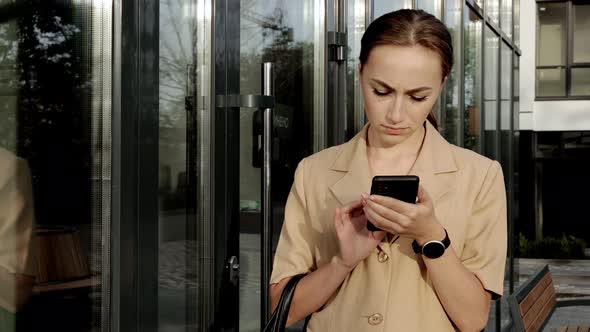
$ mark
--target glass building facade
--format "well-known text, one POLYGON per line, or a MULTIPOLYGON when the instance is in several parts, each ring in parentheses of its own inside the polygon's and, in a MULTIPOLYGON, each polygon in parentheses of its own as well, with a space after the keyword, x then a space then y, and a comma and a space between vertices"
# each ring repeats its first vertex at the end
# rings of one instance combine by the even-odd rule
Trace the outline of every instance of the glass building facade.
MULTIPOLYGON (((455 65, 435 110, 446 140, 502 162, 509 201, 510 242, 506 270, 505 295, 513 291, 518 270, 514 258, 514 224, 518 216, 518 122, 519 0, 294 0, 0 0, 0 224, 0 326, 0 331, 259 331, 268 314, 268 283, 273 253, 281 228, 285 203, 298 161, 314 152, 346 141, 363 127, 365 120, 357 67, 362 33, 374 17, 399 8, 425 9, 445 22, 453 37, 455 65)), ((487 331, 499 331, 510 323, 507 306, 504 300, 493 304, 487 331)))

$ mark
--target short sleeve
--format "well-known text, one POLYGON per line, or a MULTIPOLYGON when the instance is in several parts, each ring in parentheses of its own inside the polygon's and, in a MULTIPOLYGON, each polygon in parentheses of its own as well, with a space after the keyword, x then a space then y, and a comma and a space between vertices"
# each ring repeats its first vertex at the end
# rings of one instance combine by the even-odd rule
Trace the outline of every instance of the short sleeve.
POLYGON ((286 278, 303 273, 307 273, 314 269, 315 263, 313 252, 314 247, 309 214, 307 208, 304 185, 305 159, 299 163, 295 173, 294 181, 289 194, 285 208, 285 214, 282 228, 274 258, 274 262, 270 282, 272 284, 277 283, 286 278))
POLYGON ((507 247, 507 222, 506 191, 501 166, 497 161, 493 161, 488 169, 481 188, 476 198, 467 231, 465 243, 461 256, 461 260, 464 266, 475 274, 485 289, 492 293, 492 299, 496 300, 502 296, 507 247))
POLYGON ((35 248, 32 234, 34 218, 31 177, 26 161, 16 158, 12 158, 8 162, 0 160, 2 172, 0 180, 0 267, 9 272, 34 276, 36 263, 35 248))

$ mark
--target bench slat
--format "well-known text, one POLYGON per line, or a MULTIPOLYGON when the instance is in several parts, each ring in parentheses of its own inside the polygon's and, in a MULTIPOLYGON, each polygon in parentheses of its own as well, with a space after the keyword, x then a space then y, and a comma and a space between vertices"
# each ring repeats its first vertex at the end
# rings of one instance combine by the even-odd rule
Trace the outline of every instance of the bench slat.
POLYGON ((545 288, 540 296, 539 295, 534 303, 525 315, 523 315, 523 321, 526 332, 530 330, 528 329, 535 324, 544 322, 556 302, 555 291, 553 285, 549 283, 545 288))
POLYGON ((538 296, 539 298, 548 285, 552 283, 552 279, 550 273, 547 273, 539 282, 519 304, 520 309, 522 316, 525 316, 530 309, 537 300, 538 296))
MULTIPOLYGON (((546 302, 538 315, 546 318, 551 312, 556 303, 556 298, 552 297, 550 301, 546 302)), ((525 329, 526 332, 538 332, 541 326, 544 322, 544 318, 542 319, 538 319, 534 320, 533 323, 530 327, 525 329)))

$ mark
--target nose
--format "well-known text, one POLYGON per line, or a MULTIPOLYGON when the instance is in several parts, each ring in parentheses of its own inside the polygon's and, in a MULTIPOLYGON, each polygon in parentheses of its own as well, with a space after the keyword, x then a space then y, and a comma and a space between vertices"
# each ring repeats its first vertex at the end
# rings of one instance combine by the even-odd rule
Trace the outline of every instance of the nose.
POLYGON ((404 112, 405 112, 404 107, 404 100, 403 96, 395 96, 395 97, 391 99, 388 109, 387 116, 387 120, 389 120, 392 124, 396 124, 402 121, 403 120, 404 112))

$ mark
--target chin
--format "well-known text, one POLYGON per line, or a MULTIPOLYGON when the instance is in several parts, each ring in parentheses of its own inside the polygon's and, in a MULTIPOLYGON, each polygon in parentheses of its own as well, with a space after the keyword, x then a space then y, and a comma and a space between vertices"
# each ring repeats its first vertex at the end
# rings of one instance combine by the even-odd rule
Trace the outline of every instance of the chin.
POLYGON ((381 138, 383 142, 388 144, 389 145, 393 145, 401 143, 407 139, 410 135, 406 134, 400 135, 392 135, 385 133, 381 133, 381 138))

